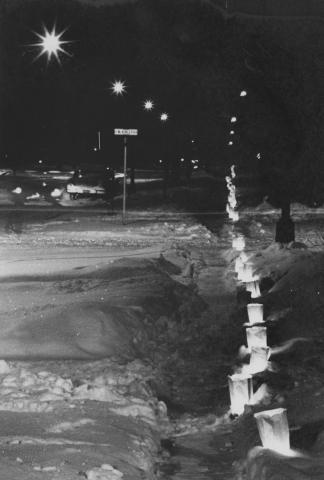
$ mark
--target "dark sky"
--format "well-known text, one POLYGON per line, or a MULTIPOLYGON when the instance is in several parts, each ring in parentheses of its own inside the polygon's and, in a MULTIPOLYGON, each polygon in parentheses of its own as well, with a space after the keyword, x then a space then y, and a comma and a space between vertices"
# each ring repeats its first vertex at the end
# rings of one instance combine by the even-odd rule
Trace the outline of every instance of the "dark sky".
POLYGON ((243 20, 238 17, 226 17, 208 1, 182 0, 139 0, 135 2, 100 0, 31 0, 25 1, 9 0, 1 2, 0 33, 0 135, 0 159, 21 165, 31 165, 41 159, 52 164, 70 163, 74 165, 84 161, 99 161, 93 151, 97 138, 96 131, 101 130, 103 148, 100 161, 116 164, 121 160, 121 139, 113 136, 114 127, 138 128, 141 135, 131 143, 132 156, 140 163, 153 164, 159 158, 196 154, 191 151, 191 139, 196 138, 200 154, 215 162, 227 157, 228 121, 233 112, 240 114, 241 141, 234 152, 249 159, 261 148, 274 149, 273 137, 277 139, 278 151, 283 151, 289 143, 289 152, 294 155, 299 142, 304 125, 311 125, 316 93, 315 72, 321 38, 313 24, 278 22, 259 19, 243 20), (48 64, 44 56, 35 61, 38 49, 29 45, 38 40, 33 32, 42 33, 43 24, 50 30, 55 23, 58 32, 66 28, 63 39, 72 42, 64 46, 71 56, 61 56, 61 66, 54 60, 48 64), (115 97, 110 90, 111 82, 117 79, 124 80, 128 88, 124 97, 115 97), (157 105, 152 113, 143 112, 142 103, 150 97, 157 105), (248 102, 244 108, 237 94, 243 87, 249 90, 248 102), (158 118, 162 111, 169 112, 170 120, 163 126, 158 118))
POLYGON ((148 1, 135 2, 83 1, 31 1, 10 3, 10 8, 2 8, 1 25, 1 116, 1 154, 20 164, 35 162, 38 158, 55 163, 70 161, 74 163, 87 157, 95 158, 91 152, 96 142, 98 129, 102 132, 103 153, 111 162, 119 152, 119 140, 113 137, 112 132, 114 127, 139 128, 142 133, 134 146, 139 157, 156 159, 172 150, 180 155, 186 151, 189 139, 197 134, 206 119, 206 130, 211 127, 203 105, 209 105, 207 115, 214 115, 213 125, 222 123, 223 112, 219 108, 217 115, 210 111, 210 95, 215 74, 209 59, 216 59, 214 54, 222 40, 218 30, 224 28, 224 21, 218 13, 211 19, 195 5, 188 9, 187 5, 196 3, 179 1, 173 12, 163 1, 156 2, 153 9, 148 1), (63 39, 72 42, 64 46, 71 56, 61 55, 61 66, 53 59, 48 65, 45 56, 33 61, 40 50, 29 45, 38 40, 33 32, 42 33, 44 24, 50 30, 55 23, 58 32, 66 28, 63 39), (110 91, 111 81, 123 79, 127 86, 127 94, 117 98, 110 91), (152 98, 157 108, 151 113, 143 112, 142 104, 146 98, 152 98), (170 115, 170 122, 163 126, 158 117, 164 110, 170 115), (201 68, 208 72, 201 86, 201 68), (198 107, 202 118, 198 123, 198 107))

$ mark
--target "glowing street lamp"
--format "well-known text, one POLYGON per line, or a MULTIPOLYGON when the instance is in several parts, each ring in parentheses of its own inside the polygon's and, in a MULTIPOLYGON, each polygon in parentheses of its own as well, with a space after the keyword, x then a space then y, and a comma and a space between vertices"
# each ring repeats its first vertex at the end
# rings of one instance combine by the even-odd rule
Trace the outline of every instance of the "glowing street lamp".
POLYGON ((162 113, 160 116, 160 120, 164 122, 168 120, 168 114, 166 113, 162 113))
POLYGON ((247 96, 247 91, 243 90, 240 92, 240 97, 244 97, 247 96))
POLYGON ((234 130, 231 130, 230 133, 230 135, 234 135, 235 134, 234 130))
POLYGON ((237 121, 237 117, 233 116, 233 118, 232 116, 230 122, 232 123, 236 123, 237 121))
POLYGON ((233 144, 233 141, 229 141, 228 144, 230 146, 234 145, 233 144))
POLYGON ((119 95, 123 95, 121 94, 125 93, 126 89, 125 83, 119 80, 114 82, 113 81, 111 89, 114 94, 118 96, 119 95))
POLYGON ((41 41, 30 46, 34 46, 42 48, 40 52, 36 59, 37 59, 41 56, 47 54, 47 60, 50 61, 53 55, 60 64, 59 52, 63 53, 67 55, 71 55, 61 46, 72 42, 60 40, 65 32, 65 30, 59 33, 57 33, 54 26, 51 32, 44 26, 44 35, 38 34, 40 33, 35 32, 35 34, 41 41))
POLYGON ((150 111, 154 108, 154 104, 152 100, 146 100, 144 103, 144 108, 146 111, 150 111))

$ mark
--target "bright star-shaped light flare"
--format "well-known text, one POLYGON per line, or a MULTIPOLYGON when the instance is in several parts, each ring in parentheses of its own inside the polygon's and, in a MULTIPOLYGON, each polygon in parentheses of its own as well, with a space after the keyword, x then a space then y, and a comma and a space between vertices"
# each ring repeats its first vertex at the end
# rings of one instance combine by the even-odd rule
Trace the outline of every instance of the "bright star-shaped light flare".
POLYGON ((113 92, 113 93, 117 95, 121 95, 126 91, 126 87, 124 82, 120 81, 114 81, 111 88, 113 92))
POLYGON ((50 33, 45 26, 44 29, 44 35, 38 34, 40 33, 35 32, 35 34, 41 41, 30 46, 35 46, 41 48, 39 55, 35 58, 37 59, 41 56, 47 54, 47 60, 49 61, 52 59, 53 55, 60 64, 59 52, 63 53, 67 55, 71 55, 61 46, 72 42, 60 40, 65 32, 65 30, 59 33, 56 32, 55 25, 50 33))
POLYGON ((154 104, 152 100, 146 100, 144 103, 144 109, 148 111, 152 110, 154 106, 154 104))
POLYGON ((160 120, 163 121, 167 121, 168 119, 168 114, 166 113, 162 113, 160 116, 160 120))

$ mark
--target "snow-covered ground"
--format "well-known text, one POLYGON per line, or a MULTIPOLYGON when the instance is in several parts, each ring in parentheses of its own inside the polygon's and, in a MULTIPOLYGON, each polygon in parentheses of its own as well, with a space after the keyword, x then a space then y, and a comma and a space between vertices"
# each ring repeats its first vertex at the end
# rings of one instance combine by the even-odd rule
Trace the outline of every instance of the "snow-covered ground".
POLYGON ((163 209, 148 213, 137 211, 130 214, 126 225, 121 224, 120 217, 101 213, 24 214, 10 211, 0 219, 0 287, 1 291, 0 386, 1 447, 0 478, 73 480, 79 478, 102 480, 154 478, 158 475, 157 460, 162 463, 160 471, 164 478, 219 478, 276 479, 269 466, 276 472, 280 465, 285 479, 323 478, 320 459, 323 452, 321 436, 324 400, 322 358, 322 313, 324 302, 322 220, 306 211, 297 215, 297 243, 286 249, 271 244, 274 234, 274 220, 260 213, 243 215, 235 229, 245 235, 248 255, 261 278, 262 301, 269 324, 269 340, 273 353, 272 363, 276 372, 257 377, 258 386, 268 384, 261 408, 287 405, 293 446, 312 455, 306 460, 279 459, 270 454, 246 458, 249 450, 260 443, 251 410, 237 420, 230 419, 227 377, 240 362, 237 354, 244 341, 242 325, 246 319, 246 294, 237 282, 234 270, 235 253, 232 248, 233 226, 221 217, 206 216, 203 221, 209 228, 191 217, 163 209), (175 439, 177 447, 169 452, 161 447, 161 439, 175 439), (300 475, 291 477, 290 469, 300 475))

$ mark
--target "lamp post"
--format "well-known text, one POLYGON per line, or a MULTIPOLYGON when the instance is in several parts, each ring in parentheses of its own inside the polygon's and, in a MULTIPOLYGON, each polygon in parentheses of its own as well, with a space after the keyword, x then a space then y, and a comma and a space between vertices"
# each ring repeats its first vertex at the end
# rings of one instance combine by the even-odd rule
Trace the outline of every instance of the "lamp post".
POLYGON ((114 129, 114 134, 116 135, 120 135, 124 137, 123 144, 123 168, 124 172, 123 185, 123 200, 122 221, 124 225, 126 222, 126 198, 127 176, 127 136, 137 136, 138 134, 138 130, 136 129, 114 129))

